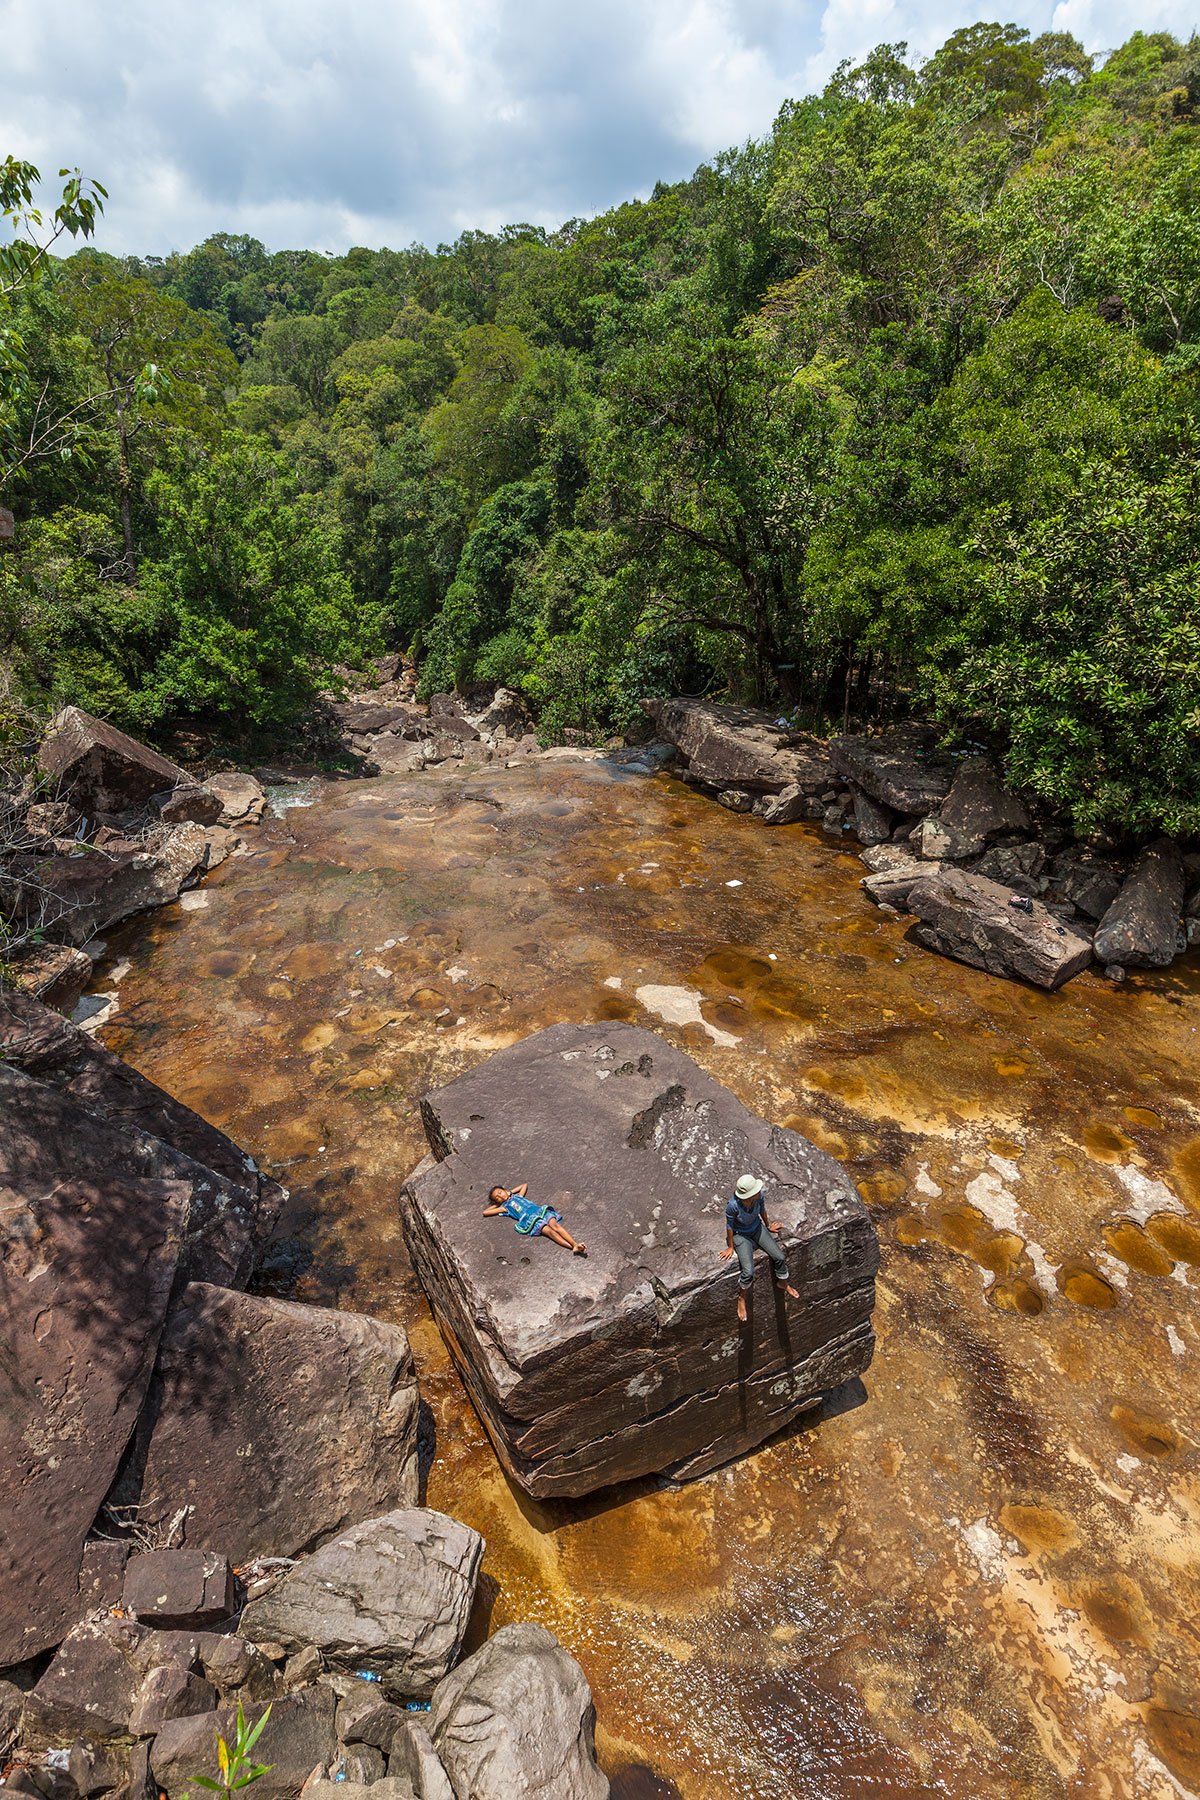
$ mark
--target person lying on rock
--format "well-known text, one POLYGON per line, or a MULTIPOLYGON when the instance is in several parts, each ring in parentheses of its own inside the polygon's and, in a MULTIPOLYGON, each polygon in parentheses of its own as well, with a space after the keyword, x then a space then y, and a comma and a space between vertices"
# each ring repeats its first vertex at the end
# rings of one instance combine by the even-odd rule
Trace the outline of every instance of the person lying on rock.
POLYGON ((503 1215, 513 1218, 517 1233, 527 1236, 543 1236, 581 1256, 587 1256, 587 1246, 575 1240, 562 1223, 563 1215, 551 1206, 537 1204, 527 1198, 527 1183, 522 1183, 512 1189, 496 1186, 491 1189, 488 1204, 484 1209, 485 1216, 503 1215))
POLYGON ((766 1212, 762 1181, 747 1173, 738 1179, 733 1197, 729 1199, 726 1209, 727 1245, 720 1255, 725 1261, 736 1253, 740 1267, 737 1317, 744 1324, 747 1319, 746 1295, 752 1287, 755 1247, 762 1249, 771 1261, 776 1282, 793 1299, 800 1298, 797 1289, 790 1284, 786 1257, 775 1236, 766 1212))

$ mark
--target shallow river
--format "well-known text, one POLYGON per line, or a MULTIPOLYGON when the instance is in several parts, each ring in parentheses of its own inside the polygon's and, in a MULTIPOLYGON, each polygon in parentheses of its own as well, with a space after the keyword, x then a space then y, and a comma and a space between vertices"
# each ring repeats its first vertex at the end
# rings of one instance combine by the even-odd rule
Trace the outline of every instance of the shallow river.
POLYGON ((1089 974, 1052 997, 927 955, 860 896, 858 858, 806 825, 770 831, 674 784, 595 764, 548 763, 492 775, 330 783, 252 836, 253 850, 118 943, 120 1006, 104 1040, 258 1155, 293 1191, 264 1283, 271 1291, 375 1313, 408 1325, 437 1439, 427 1499, 484 1532, 490 1626, 530 1617, 548 1625, 584 1664, 598 1703, 601 1755, 618 1799, 870 1800, 923 1795, 1173 1799, 1200 1789, 1200 1038, 1198 960, 1115 988, 1089 974), (676 1491, 646 1483, 580 1503, 532 1504, 502 1477, 408 1268, 395 1212, 397 1184, 424 1149, 415 1099, 491 1051, 551 1022, 616 1017, 661 1029, 760 1112, 805 1132, 847 1164, 877 1222, 882 1244, 877 1357, 860 1393, 843 1395, 823 1419, 713 1477, 676 1491))

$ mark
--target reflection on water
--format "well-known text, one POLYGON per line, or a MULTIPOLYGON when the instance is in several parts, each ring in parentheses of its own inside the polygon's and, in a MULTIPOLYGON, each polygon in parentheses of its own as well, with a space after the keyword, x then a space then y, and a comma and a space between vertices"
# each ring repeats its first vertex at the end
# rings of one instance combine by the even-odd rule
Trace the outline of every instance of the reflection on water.
POLYGON ((629 777, 600 763, 329 785, 258 832, 253 853, 218 870, 201 908, 168 910, 125 936, 120 1008, 104 1039, 279 1171, 294 1195, 263 1278, 271 1290, 373 1312, 408 1324, 438 1440, 427 1498, 485 1533, 492 1623, 541 1619, 581 1658, 597 1695, 603 1757, 620 1796, 832 1800, 921 1795, 1173 1800, 1200 1785, 1200 1483, 1197 1478, 1200 1221, 1200 975, 1193 961, 1115 989, 1089 974, 1055 996, 1004 983, 921 952, 857 893, 861 865, 804 825, 769 832, 666 781, 629 777), (677 1492, 646 1484, 579 1503, 537 1505, 512 1490, 499 1471, 408 1269, 396 1217, 395 1188, 422 1149, 418 1094, 537 1027, 566 1019, 632 1019, 662 1030, 759 1111, 807 1133, 850 1167, 882 1235, 877 1354, 863 1404, 846 1406, 729 1470, 677 1492))

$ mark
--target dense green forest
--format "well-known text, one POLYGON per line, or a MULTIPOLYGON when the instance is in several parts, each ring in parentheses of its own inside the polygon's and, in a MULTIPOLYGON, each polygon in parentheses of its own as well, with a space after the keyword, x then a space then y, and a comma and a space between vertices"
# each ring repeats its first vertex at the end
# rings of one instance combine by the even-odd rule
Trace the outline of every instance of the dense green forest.
POLYGON ((1070 36, 975 24, 917 68, 895 44, 837 72, 821 95, 786 103, 768 136, 718 156, 685 181, 551 233, 522 224, 430 249, 271 253, 252 238, 217 235, 184 255, 120 260, 87 246, 0 283, 0 458, 16 543, 0 560, 0 621, 11 709, 70 699, 148 735, 191 721, 213 731, 279 732, 300 716, 333 663, 356 663, 386 646, 415 652, 426 692, 499 680, 527 692, 548 735, 620 731, 648 693, 720 691, 816 721, 919 712, 1002 749, 1011 778, 1085 827, 1200 830, 1200 41, 1140 32, 1098 66, 1070 36))

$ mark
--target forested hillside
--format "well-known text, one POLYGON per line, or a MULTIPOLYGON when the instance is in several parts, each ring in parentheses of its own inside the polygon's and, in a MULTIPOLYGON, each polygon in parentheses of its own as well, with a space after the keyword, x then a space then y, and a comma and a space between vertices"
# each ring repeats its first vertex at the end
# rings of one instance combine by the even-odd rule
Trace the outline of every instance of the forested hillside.
POLYGON ((279 731, 307 707, 327 668, 390 647, 415 651, 426 692, 499 680, 526 690, 548 734, 621 730, 648 693, 726 691, 819 721, 917 711, 998 746, 1017 785, 1091 825, 1200 830, 1200 42, 1139 33, 1097 67, 1070 36, 977 24, 917 68, 886 44, 813 97, 788 103, 765 138, 715 157, 689 180, 551 233, 522 224, 432 249, 268 252, 254 239, 217 235, 188 253, 136 262, 84 248, 10 288, 0 368, 5 500, 18 519, 14 547, 0 559, 0 624, 13 708, 71 699, 129 729, 160 735, 188 720, 217 731, 279 731))

